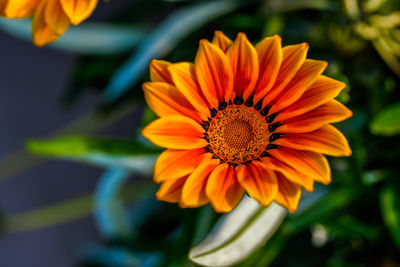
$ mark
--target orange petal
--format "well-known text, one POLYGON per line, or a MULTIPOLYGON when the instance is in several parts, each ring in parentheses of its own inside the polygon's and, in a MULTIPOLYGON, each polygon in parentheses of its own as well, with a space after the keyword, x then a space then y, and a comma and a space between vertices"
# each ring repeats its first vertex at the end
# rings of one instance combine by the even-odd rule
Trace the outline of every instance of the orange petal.
POLYGON ((75 25, 79 24, 90 16, 93 12, 97 5, 98 1, 99 0, 61 0, 61 3, 64 11, 67 15, 69 18, 71 23, 75 25))
POLYGON ((7 4, 4 10, 4 13, 6 17, 11 18, 25 18, 30 16, 34 14, 36 10, 40 3, 45 1, 37 0, 8 0, 7 4))
POLYGON ((264 97, 271 88, 275 82, 281 66, 282 61, 282 57, 281 38, 277 35, 273 35, 275 36, 265 38, 255 46, 258 55, 259 61, 259 75, 258 80, 255 91, 254 98, 254 103, 257 103, 260 99, 264 97))
POLYGON ((324 61, 307 59, 296 74, 291 81, 282 92, 275 100, 270 110, 271 114, 278 112, 292 104, 301 97, 306 90, 311 86, 320 74, 325 70, 327 66, 327 62, 324 61))
POLYGON ((155 164, 154 171, 154 182, 159 183, 167 180, 174 179, 190 174, 199 164, 203 160, 205 153, 205 149, 183 150, 173 150, 169 149, 160 154, 155 164))
POLYGON ((174 149, 195 149, 204 147, 208 144, 206 140, 202 138, 204 135, 204 130, 198 123, 191 119, 187 117, 177 115, 160 118, 154 121, 143 129, 142 135, 150 141, 155 144, 162 147, 174 149))
POLYGON ((281 146, 288 147, 294 149, 312 151, 319 153, 322 153, 333 156, 349 156, 353 153, 350 148, 346 139, 341 132, 331 125, 326 125, 312 132, 306 133, 284 134, 283 138, 278 139, 274 143, 281 146))
POLYGON ((180 203, 182 207, 196 207, 204 205, 208 203, 209 201, 206 195, 206 189, 207 181, 211 172, 218 166, 219 160, 215 159, 211 159, 211 154, 207 154, 207 155, 194 171, 190 175, 187 180, 183 188, 181 199, 180 203))
POLYGON ((221 49, 206 40, 201 40, 199 49, 196 56, 195 63, 195 69, 198 80, 203 92, 209 103, 218 108, 219 101, 227 100, 231 98, 233 91, 233 74, 228 59, 221 49))
POLYGON ((160 82, 147 82, 143 84, 143 88, 146 101, 150 108, 160 117, 172 115, 182 115, 187 116, 196 120, 200 121, 198 114, 193 107, 185 97, 179 91, 175 86, 166 83, 160 82))
POLYGON ((239 165, 237 172, 238 179, 243 188, 247 191, 250 196, 259 202, 262 206, 268 206, 275 197, 278 189, 275 172, 264 167, 258 163, 254 162, 247 165, 239 165))
POLYGON ((258 77, 259 66, 257 53, 255 49, 249 41, 244 33, 239 33, 236 39, 232 45, 231 45, 226 54, 230 62, 234 76, 233 90, 236 96, 241 96, 245 99, 252 95, 255 85, 257 81, 258 77))
POLYGON ((268 92, 265 97, 263 101, 263 106, 270 104, 275 97, 279 95, 282 91, 289 83, 303 64, 306 58, 307 52, 309 47, 307 43, 301 43, 303 44, 292 45, 283 47, 282 52, 283 56, 281 65, 279 71, 278 75, 272 88, 268 92))
POLYGON ((161 60, 157 60, 153 59, 154 60, 151 60, 149 65, 150 69, 150 77, 151 81, 156 82, 165 82, 171 84, 173 84, 171 76, 168 70, 168 66, 172 65, 169 62, 161 60))
POLYGON ((170 180, 163 182, 156 194, 156 196, 157 200, 169 202, 174 203, 179 202, 184 184, 187 180, 187 176, 184 177, 170 180))
POLYGON ((70 25, 69 19, 68 18, 64 12, 62 8, 59 0, 48 0, 48 3, 45 9, 45 19, 46 23, 51 30, 56 34, 60 35, 64 33, 68 28, 70 25))
POLYGON ((7 0, 0 0, 0 15, 2 16, 4 15, 4 11, 7 3, 7 0))
POLYGON ((278 187, 278 191, 276 195, 275 201, 279 204, 287 208, 289 212, 295 212, 297 209, 298 205, 301 195, 301 191, 300 186, 291 182, 285 178, 282 174, 278 173, 276 173, 277 177, 278 187))
MULTIPOLYGON (((277 149, 273 149, 268 151, 270 155, 278 159, 299 172, 315 180, 324 184, 329 184, 331 181, 331 174, 329 164, 325 157, 321 154, 310 151, 301 151, 288 148, 280 147, 277 149)), ((293 180, 288 177, 288 179, 293 180)))
POLYGON ((294 117, 282 122, 283 125, 278 128, 280 132, 287 133, 301 133, 313 131, 327 124, 342 121, 352 116, 352 112, 342 104, 335 100, 331 100, 325 104, 318 107, 308 112, 296 117, 294 117))
POLYGON ((222 31, 215 31, 212 43, 213 44, 220 48, 225 54, 226 52, 232 43, 232 40, 225 35, 222 31))
POLYGON ((170 71, 173 82, 178 89, 192 105, 192 106, 198 110, 201 115, 203 115, 203 120, 206 120, 209 113, 209 107, 197 81, 197 78, 195 73, 194 64, 185 62, 181 63, 171 64, 168 69, 170 71))
POLYGON ((286 159, 277 159, 273 157, 266 157, 262 158, 261 163, 267 169, 271 169, 281 173, 290 181, 303 187, 308 191, 312 192, 313 190, 314 182, 313 178, 308 175, 306 175, 293 167, 287 163, 286 159))
POLYGON ((45 1, 42 1, 37 8, 33 19, 32 26, 32 37, 35 45, 40 47, 52 42, 53 42, 58 39, 60 35, 53 32, 49 26, 47 24, 45 20, 45 12, 46 4, 49 2, 45 1))
POLYGON ((244 190, 241 186, 237 180, 236 171, 233 167, 225 163, 217 166, 211 173, 207 183, 206 190, 206 194, 216 212, 230 212, 240 201, 244 193, 244 190))
POLYGON ((303 114, 331 100, 337 96, 346 86, 346 84, 340 81, 335 80, 331 78, 320 75, 315 81, 304 93, 299 100, 297 100, 294 104, 290 106, 286 109, 279 113, 276 119, 280 121, 285 119, 303 114))

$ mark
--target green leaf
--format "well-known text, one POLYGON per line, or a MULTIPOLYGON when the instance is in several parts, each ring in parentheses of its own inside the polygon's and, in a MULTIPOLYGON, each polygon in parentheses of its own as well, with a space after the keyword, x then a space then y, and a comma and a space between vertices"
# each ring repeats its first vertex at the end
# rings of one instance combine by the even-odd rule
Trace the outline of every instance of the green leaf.
POLYGON ((373 118, 372 122, 370 125, 370 129, 373 134, 379 135, 390 136, 395 135, 400 133, 400 103, 396 103, 388 107, 383 110, 373 118))
POLYGON ((391 186, 387 186, 380 191, 380 205, 383 218, 384 222, 386 226, 389 230, 394 241, 398 248, 400 249, 400 198, 399 193, 396 189, 391 186))
POLYGON ((224 215, 204 241, 192 249, 189 254, 190 259, 197 264, 208 266, 229 266, 238 263, 247 257, 258 248, 264 244, 274 233, 282 221, 286 214, 286 210, 274 202, 267 208, 262 207, 254 200, 245 196, 237 208, 229 214, 224 215))

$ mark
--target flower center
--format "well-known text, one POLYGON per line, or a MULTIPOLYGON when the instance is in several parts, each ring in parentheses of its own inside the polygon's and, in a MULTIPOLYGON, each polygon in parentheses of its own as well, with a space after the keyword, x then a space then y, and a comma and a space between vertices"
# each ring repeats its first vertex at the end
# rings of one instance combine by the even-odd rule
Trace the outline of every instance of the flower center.
POLYGON ((208 130, 209 144, 214 154, 222 160, 228 163, 235 164, 242 164, 260 157, 261 153, 266 150, 266 145, 268 142, 269 133, 265 119, 260 113, 253 109, 245 106, 236 106, 232 105, 221 111, 212 119, 208 130))

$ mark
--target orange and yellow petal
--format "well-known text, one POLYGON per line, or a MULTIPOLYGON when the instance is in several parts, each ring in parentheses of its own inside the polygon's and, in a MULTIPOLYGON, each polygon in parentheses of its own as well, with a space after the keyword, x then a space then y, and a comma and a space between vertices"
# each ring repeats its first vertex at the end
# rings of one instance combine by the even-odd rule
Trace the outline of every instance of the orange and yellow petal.
POLYGON ((244 33, 239 33, 236 39, 233 43, 228 50, 226 54, 229 60, 234 76, 234 82, 233 86, 235 95, 247 99, 253 92, 256 83, 258 78, 259 65, 257 53, 254 47, 248 40, 244 33))
POLYGON ((214 36, 212 40, 212 44, 217 45, 215 46, 219 47, 225 54, 226 52, 232 43, 232 40, 226 36, 223 32, 219 31, 215 31, 214 36))
POLYGON ((168 62, 163 60, 158 60, 152 59, 149 64, 150 72, 150 77, 151 81, 156 82, 163 82, 168 83, 173 85, 172 79, 170 74, 168 70, 168 67, 172 64, 168 62))
POLYGON ((156 196, 157 200, 175 203, 179 202, 181 197, 183 187, 187 179, 187 176, 176 179, 168 180, 162 183, 162 184, 156 193, 156 196))
POLYGON ((60 35, 64 33, 68 28, 70 25, 69 19, 64 12, 61 5, 59 0, 48 0, 48 2, 45 8, 44 14, 46 23, 53 33, 60 35))
POLYGON ((184 185, 181 196, 180 203, 180 207, 198 207, 207 204, 209 200, 206 194, 206 190, 207 182, 211 172, 219 165, 219 160, 211 159, 211 155, 207 155, 194 171, 190 175, 184 185))
POLYGON ((332 125, 326 125, 314 131, 306 133, 286 134, 281 138, 275 141, 275 144, 286 147, 299 150, 304 150, 311 151, 328 155, 333 156, 351 156, 352 152, 346 139, 343 134, 332 125))
POLYGON ((259 63, 259 72, 258 81, 255 89, 254 96, 254 102, 256 103, 267 94, 274 84, 278 75, 282 61, 283 54, 282 56, 281 38, 277 35, 273 35, 275 36, 265 38, 255 46, 258 55, 259 63))
POLYGON ((199 120, 199 114, 195 111, 193 107, 189 102, 176 87, 170 84, 165 83, 161 82, 148 82, 143 84, 143 88, 146 101, 149 106, 154 112, 154 113, 160 117, 168 116, 173 115, 181 115, 189 117, 196 120, 199 120))
POLYGON ((50 43, 53 42, 58 39, 60 35, 53 32, 51 28, 49 26, 46 21, 45 15, 45 11, 46 5, 49 3, 46 1, 42 1, 37 8, 35 14, 33 18, 32 27, 32 37, 35 45, 40 47, 50 43))
POLYGON ((61 2, 62 7, 65 13, 68 17, 70 21, 73 25, 77 25, 79 24, 89 17, 93 12, 97 5, 98 1, 99 0, 60 0, 61 2))
POLYGON ((219 102, 230 99, 233 93, 233 73, 228 59, 221 49, 206 40, 201 40, 198 52, 197 53, 195 61, 195 69, 197 78, 201 88, 208 102, 215 107, 218 107, 219 102))
POLYGON ((242 198, 244 193, 244 189, 239 183, 237 179, 236 171, 233 167, 229 165, 225 163, 217 166, 212 172, 209 177, 206 187, 206 194, 216 212, 229 212, 239 203, 242 198))
POLYGON ((205 155, 205 151, 202 147, 201 149, 185 150, 175 150, 169 149, 160 154, 155 164, 154 171, 154 180, 156 183, 165 182, 163 181, 174 179, 185 176, 191 173, 200 163, 203 159, 205 155))
POLYGON ((323 104, 328 102, 336 97, 347 85, 344 83, 322 75, 320 75, 315 81, 304 93, 299 100, 298 100, 290 106, 278 114, 279 115, 275 118, 280 121, 303 114, 323 104))
POLYGON ((278 191, 275 198, 275 201, 279 204, 288 209, 288 211, 294 213, 297 209, 298 205, 301 195, 301 189, 299 185, 295 184, 288 180, 287 180, 285 176, 279 173, 276 173, 277 177, 278 187, 278 191))
POLYGON ((174 149, 195 149, 204 147, 208 144, 204 138, 204 129, 194 120, 184 116, 176 115, 161 118, 154 121, 143 129, 142 135, 153 143, 161 147, 169 148, 174 149))
POLYGON ((241 185, 251 197, 259 202, 262 206, 268 206, 271 202, 276 196, 278 189, 278 185, 276 177, 275 172, 262 166, 262 165, 256 162, 246 165, 242 165, 237 168, 237 173, 238 179, 241 185))
POLYGON ((41 2, 45 2, 44 1, 38 0, 8 0, 6 5, 4 9, 4 15, 8 18, 25 18, 33 15, 41 2))
POLYGON ((303 133, 313 131, 327 124, 342 121, 352 116, 352 113, 349 109, 339 102, 335 100, 332 100, 310 111, 299 116, 294 117, 289 119, 282 122, 283 125, 278 128, 280 132, 287 133, 303 133))

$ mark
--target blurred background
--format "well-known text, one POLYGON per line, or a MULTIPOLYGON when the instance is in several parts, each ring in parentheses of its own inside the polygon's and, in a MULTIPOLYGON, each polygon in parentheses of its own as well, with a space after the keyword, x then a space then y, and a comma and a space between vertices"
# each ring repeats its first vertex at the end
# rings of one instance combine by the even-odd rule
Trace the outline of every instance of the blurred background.
MULTIPOLYGON (((227 216, 217 214, 208 206, 197 209, 181 210, 177 205, 157 202, 154 197, 157 186, 151 180, 152 165, 159 150, 145 143, 139 134, 142 127, 155 118, 145 104, 140 84, 148 79, 148 63, 151 58, 163 59, 173 62, 194 60, 199 40, 203 38, 211 39, 215 30, 221 30, 233 40, 238 32, 245 32, 253 45, 264 37, 276 34, 282 35, 283 45, 307 42, 311 45, 308 57, 329 61, 326 75, 345 82, 348 86, 337 98, 355 113, 348 121, 336 125, 347 137, 353 150, 351 158, 329 158, 332 169, 332 185, 317 186, 313 194, 304 195, 298 212, 287 217, 268 242, 254 246, 250 254, 243 255, 243 261, 234 265, 243 266, 400 266, 400 92, 400 3, 396 0, 325 0, 203 1, 114 0, 100 1, 89 21, 70 29, 55 43, 43 48, 35 48, 30 41, 30 21, 0 19, 0 74, 1 88, 0 120, 3 129, 0 133, 0 196, 2 235, 0 239, 0 266, 196 266, 188 257, 189 250, 204 240, 208 234, 214 236, 225 230, 218 226, 227 216)), ((255 231, 251 225, 247 225, 228 242, 233 243, 242 232, 255 231)), ((250 213, 248 221, 260 219, 250 213)), ((224 244, 210 253, 217 253, 224 244)))

